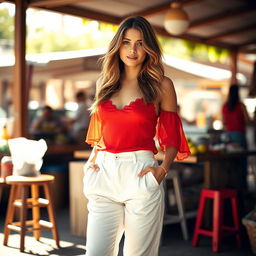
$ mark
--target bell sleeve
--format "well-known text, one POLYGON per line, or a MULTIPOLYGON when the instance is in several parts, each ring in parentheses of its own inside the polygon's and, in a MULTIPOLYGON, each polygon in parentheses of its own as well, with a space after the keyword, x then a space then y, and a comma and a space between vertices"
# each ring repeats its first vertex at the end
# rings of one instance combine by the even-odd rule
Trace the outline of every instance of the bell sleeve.
POLYGON ((180 118, 176 112, 167 111, 163 110, 160 110, 160 113, 156 129, 156 136, 158 140, 160 146, 163 152, 165 152, 165 150, 166 146, 175 147, 178 151, 176 158, 178 160, 182 160, 186 158, 190 155, 190 151, 187 142, 183 129, 182 124, 180 118))
POLYGON ((93 113, 90 119, 89 125, 85 142, 89 144, 93 147, 95 146, 100 149, 106 148, 105 147, 102 135, 102 125, 98 112, 94 112, 96 113, 93 113))

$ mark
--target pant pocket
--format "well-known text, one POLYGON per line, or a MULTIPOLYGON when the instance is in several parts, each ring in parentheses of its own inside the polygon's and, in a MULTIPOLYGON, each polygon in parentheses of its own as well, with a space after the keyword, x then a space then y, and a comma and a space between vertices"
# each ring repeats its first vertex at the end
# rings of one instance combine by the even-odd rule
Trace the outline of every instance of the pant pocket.
POLYGON ((95 188, 98 174, 98 171, 96 171, 89 167, 89 164, 84 166, 84 173, 83 184, 84 186, 83 191, 85 195, 86 196, 87 196, 92 193, 93 188, 95 188))
MULTIPOLYGON (((153 181, 154 186, 152 187, 159 187, 160 184, 159 184, 154 175, 152 172, 149 172, 148 174, 149 178, 153 181)), ((149 167, 158 167, 158 162, 155 158, 151 158, 153 159, 150 159, 149 167)))
POLYGON ((154 175, 152 172, 149 172, 148 174, 151 178, 156 186, 159 187, 160 184, 159 184, 154 175))
MULTIPOLYGON (((148 172, 142 177, 137 177, 139 180, 139 189, 146 192, 146 193, 150 193, 157 190, 159 188, 159 184, 154 176, 152 172, 148 172)), ((151 159, 146 159, 141 168, 139 172, 147 168, 148 167, 154 167, 158 166, 157 161, 153 158, 149 158, 151 159)))

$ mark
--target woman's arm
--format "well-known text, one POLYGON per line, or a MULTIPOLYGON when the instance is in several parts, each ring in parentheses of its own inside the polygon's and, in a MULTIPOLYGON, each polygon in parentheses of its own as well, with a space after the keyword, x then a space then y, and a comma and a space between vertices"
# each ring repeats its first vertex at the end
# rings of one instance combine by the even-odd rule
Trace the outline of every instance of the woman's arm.
MULTIPOLYGON (((177 99, 176 94, 173 83, 169 78, 165 77, 162 83, 162 88, 163 92, 161 96, 160 103, 160 105, 159 103, 161 109, 167 111, 177 112, 177 99)), ((166 150, 165 150, 163 162, 162 161, 161 166, 167 170, 169 170, 168 169, 173 161, 177 153, 177 149, 173 147, 166 147, 166 150)))
POLYGON ((165 77, 162 83, 162 93, 160 97, 159 104, 161 109, 163 110, 177 112, 177 99, 176 94, 173 83, 169 78, 165 77))
MULTIPOLYGON (((159 106, 161 110, 176 112, 177 110, 177 101, 176 94, 173 83, 172 82, 169 78, 165 77, 162 83, 162 93, 159 100, 159 106)), ((166 175, 170 166, 174 159, 178 151, 175 147, 170 147, 166 146, 165 149, 164 158, 160 166, 158 167, 149 167, 140 172, 139 176, 141 176, 145 175, 149 171, 153 173, 153 174, 159 183, 159 185, 166 175)))

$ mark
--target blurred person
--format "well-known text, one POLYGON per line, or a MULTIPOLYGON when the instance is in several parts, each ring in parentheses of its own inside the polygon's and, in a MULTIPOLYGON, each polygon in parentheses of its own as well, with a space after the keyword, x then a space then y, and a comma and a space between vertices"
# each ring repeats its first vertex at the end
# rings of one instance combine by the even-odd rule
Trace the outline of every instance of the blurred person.
POLYGON ((42 107, 40 116, 36 117, 32 122, 31 131, 32 136, 36 139, 44 138, 47 142, 51 143, 55 142, 56 136, 60 134, 61 133, 66 131, 66 127, 64 125, 59 119, 59 118, 54 115, 53 110, 50 106, 46 105, 47 106, 42 107))
POLYGON ((230 142, 239 144, 245 151, 247 149, 246 132, 246 125, 249 124, 250 120, 248 113, 244 104, 240 101, 239 92, 239 86, 236 84, 234 84, 230 86, 227 100, 224 104, 222 108, 222 112, 224 128, 230 140, 230 142))
POLYGON ((75 142, 80 143, 84 143, 88 127, 88 126, 90 115, 88 108, 87 101, 87 96, 85 92, 81 91, 80 91, 76 93, 76 101, 78 105, 75 115, 73 119, 71 119, 72 127, 71 131, 71 135, 75 142))
MULTIPOLYGON (((222 107, 222 114, 224 127, 228 140, 228 142, 238 144, 243 150, 247 150, 246 131, 246 125, 249 124, 250 120, 248 113, 244 104, 240 101, 239 90, 239 86, 236 84, 232 84, 229 89, 227 100, 222 107)), ((242 188, 247 188, 247 183, 246 179, 247 177, 247 163, 246 158, 243 158, 241 180, 241 184, 242 188)))
POLYGON ((92 153, 84 168, 84 192, 89 201, 88 206, 89 213, 88 218, 86 248, 86 256, 118 256, 120 238, 125 232, 124 249, 123 255, 128 256, 157 256, 162 228, 164 208, 164 200, 163 181, 167 174, 170 165, 175 158, 182 160, 190 154, 180 119, 177 113, 177 105, 175 89, 171 80, 165 76, 162 63, 162 54, 155 34, 150 24, 145 18, 136 16, 125 19, 120 25, 103 60, 103 69, 100 77, 97 82, 97 87, 95 101, 91 107, 92 113, 87 135, 86 142, 94 147, 92 153), (154 156, 158 152, 154 140, 155 134, 164 153, 164 159, 160 166, 154 156))

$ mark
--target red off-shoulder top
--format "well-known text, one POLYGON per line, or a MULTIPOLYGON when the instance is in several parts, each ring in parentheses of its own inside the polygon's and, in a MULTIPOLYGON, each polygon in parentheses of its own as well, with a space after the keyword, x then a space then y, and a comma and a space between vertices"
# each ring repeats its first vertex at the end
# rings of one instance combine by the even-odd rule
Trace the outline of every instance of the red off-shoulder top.
POLYGON ((222 108, 222 112, 227 132, 228 131, 232 131, 245 132, 246 122, 244 117, 243 108, 241 104, 239 102, 232 111, 229 110, 227 104, 224 104, 222 108))
POLYGON ((150 150, 156 154, 157 150, 154 138, 158 139, 160 147, 164 152, 166 146, 175 147, 178 151, 176 159, 181 160, 189 156, 190 152, 183 130, 182 124, 180 119, 176 112, 161 110, 158 117, 153 103, 146 104, 142 98, 139 98, 127 105, 122 109, 118 109, 110 99, 100 104, 97 113, 92 114, 86 139, 87 143, 93 146, 97 146, 98 150, 105 150, 114 153, 126 152, 140 150, 150 150))

